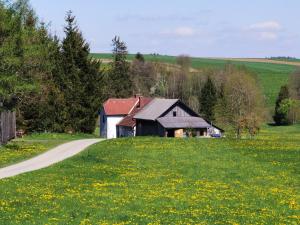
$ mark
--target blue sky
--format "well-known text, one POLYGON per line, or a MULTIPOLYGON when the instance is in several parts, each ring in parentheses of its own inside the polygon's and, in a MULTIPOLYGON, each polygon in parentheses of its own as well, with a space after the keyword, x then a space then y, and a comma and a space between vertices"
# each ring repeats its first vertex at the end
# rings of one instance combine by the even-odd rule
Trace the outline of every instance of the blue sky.
POLYGON ((192 56, 207 57, 254 57, 279 56, 289 56, 300 57, 300 0, 294 0, 176 0, 116 0, 112 1, 104 0, 30 0, 40 19, 51 24, 51 31, 63 37, 63 28, 66 11, 72 10, 76 16, 79 25, 86 39, 90 43, 92 52, 110 52, 112 38, 118 34, 127 44, 129 52, 156 53, 172 55, 187 54, 192 56))

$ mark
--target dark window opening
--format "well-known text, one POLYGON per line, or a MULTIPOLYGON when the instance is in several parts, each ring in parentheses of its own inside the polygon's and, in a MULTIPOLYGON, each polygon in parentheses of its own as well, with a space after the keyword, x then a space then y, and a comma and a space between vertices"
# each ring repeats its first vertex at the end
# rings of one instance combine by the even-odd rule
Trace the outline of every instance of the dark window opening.
POLYGON ((175 137, 175 130, 168 130, 167 133, 167 137, 175 137))
POLYGON ((175 111, 173 111, 173 117, 176 117, 177 116, 177 112, 175 111))

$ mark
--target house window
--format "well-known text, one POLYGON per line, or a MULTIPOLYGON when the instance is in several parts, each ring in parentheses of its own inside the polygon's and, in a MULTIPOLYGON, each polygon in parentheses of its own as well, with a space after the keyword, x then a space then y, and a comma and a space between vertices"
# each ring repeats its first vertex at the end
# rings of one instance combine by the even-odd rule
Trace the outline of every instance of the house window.
POLYGON ((177 112, 175 111, 173 111, 173 117, 176 117, 177 116, 177 112))

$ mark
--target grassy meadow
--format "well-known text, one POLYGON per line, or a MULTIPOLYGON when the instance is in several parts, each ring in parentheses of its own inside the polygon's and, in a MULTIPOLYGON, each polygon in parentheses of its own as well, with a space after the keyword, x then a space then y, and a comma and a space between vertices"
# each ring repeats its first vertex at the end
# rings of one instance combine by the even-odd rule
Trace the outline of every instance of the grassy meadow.
POLYGON ((255 139, 236 140, 232 139, 195 139, 139 138, 110 140, 95 145, 79 155, 49 168, 12 178, 0 180, 0 224, 161 224, 300 224, 300 125, 287 127, 265 127, 262 131, 260 136, 255 139))
POLYGON ((77 134, 72 135, 66 134, 56 134, 42 133, 40 134, 34 134, 26 136, 23 138, 19 138, 14 140, 6 145, 0 147, 0 168, 4 167, 13 163, 19 162, 27 159, 42 153, 50 149, 66 142, 78 139, 95 137, 97 135, 77 134))
MULTIPOLYGON (((247 67, 248 69, 256 74, 258 78, 264 94, 265 96, 267 106, 273 109, 279 91, 281 86, 287 83, 290 75, 292 73, 296 70, 296 65, 277 64, 265 62, 239 61, 220 59, 192 58, 191 65, 193 68, 197 69, 220 68, 224 67, 228 62, 233 64, 247 67)), ((176 64, 176 57, 171 56, 151 55, 145 55, 145 59, 149 61, 155 61, 176 64)), ((109 54, 97 54, 95 53, 90 55, 98 59, 102 59, 111 60, 113 55, 109 54)), ((134 55, 130 54, 127 59, 131 60, 134 59, 134 55)))

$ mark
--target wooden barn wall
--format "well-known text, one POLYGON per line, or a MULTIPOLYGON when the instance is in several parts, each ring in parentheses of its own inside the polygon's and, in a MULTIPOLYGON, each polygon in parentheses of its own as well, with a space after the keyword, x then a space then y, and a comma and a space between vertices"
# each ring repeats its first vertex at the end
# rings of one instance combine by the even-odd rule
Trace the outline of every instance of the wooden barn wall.
POLYGON ((134 132, 133 128, 129 127, 119 126, 117 126, 117 137, 132 137, 134 136, 134 132))
POLYGON ((136 125, 137 123, 136 130, 136 136, 159 136, 163 137, 164 135, 165 130, 159 123, 155 121, 137 120, 136 121, 136 125))
POLYGON ((176 117, 193 117, 198 116, 197 114, 183 104, 182 103, 178 103, 166 111, 162 116, 163 117, 173 117, 173 112, 176 112, 176 117))
POLYGON ((3 111, 5 112, 1 112, 0 119, 0 144, 4 144, 8 142, 10 140, 16 137, 16 114, 15 112, 7 111, 3 111))
POLYGON ((173 117, 173 112, 176 112, 176 116, 179 117, 190 117, 191 115, 185 110, 181 107, 180 106, 176 106, 174 107, 169 111, 168 111, 166 115, 163 116, 166 117, 173 117))

